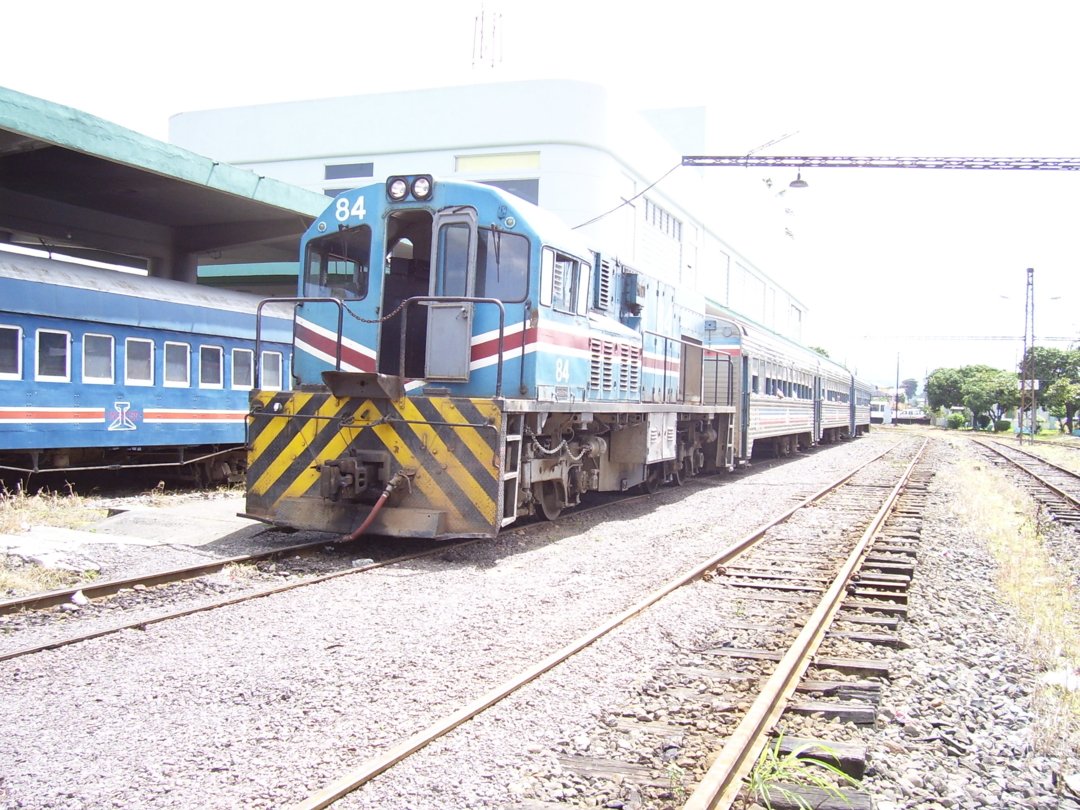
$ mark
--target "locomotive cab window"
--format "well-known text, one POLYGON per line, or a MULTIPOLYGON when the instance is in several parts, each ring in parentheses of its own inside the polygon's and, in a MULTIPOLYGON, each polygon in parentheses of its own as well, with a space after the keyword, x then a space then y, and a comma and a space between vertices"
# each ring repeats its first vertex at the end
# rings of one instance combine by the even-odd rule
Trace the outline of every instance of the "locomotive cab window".
POLYGON ((114 383, 114 340, 112 336, 96 334, 86 334, 83 338, 83 381, 87 383, 110 384, 114 383))
POLYGON ((545 247, 542 257, 541 272, 541 304, 547 305, 558 311, 569 313, 585 314, 587 310, 589 283, 589 267, 568 255, 545 247))
POLYGON ((477 267, 476 296, 497 299, 504 302, 519 302, 525 300, 528 290, 529 242, 525 236, 494 229, 481 228, 479 232, 477 267))
POLYGON ((454 297, 462 297, 472 295, 469 286, 469 258, 472 229, 468 222, 449 222, 439 228, 437 248, 438 254, 435 287, 435 295, 454 297))
POLYGON ((372 236, 370 227, 362 225, 312 240, 308 243, 305 260, 304 294, 311 297, 334 297, 346 300, 364 299, 368 291, 372 236))
POLYGON ((18 327, 6 326, 0 326, 0 379, 21 379, 22 372, 21 357, 22 329, 18 327))
POLYGON ((164 347, 165 355, 164 382, 165 387, 188 387, 190 383, 190 347, 186 344, 171 342, 166 342, 164 347))
POLYGON ((199 377, 199 384, 201 388, 223 388, 223 351, 221 347, 213 346, 201 346, 199 352, 199 364, 200 368, 199 377))
POLYGON ((125 342, 125 383, 131 385, 150 386, 154 383, 153 366, 154 343, 150 340, 135 338, 127 338, 125 342))
POLYGON ((36 347, 37 351, 35 380, 41 381, 70 382, 71 362, 70 352, 71 340, 70 333, 52 330, 37 330, 36 337, 36 347))

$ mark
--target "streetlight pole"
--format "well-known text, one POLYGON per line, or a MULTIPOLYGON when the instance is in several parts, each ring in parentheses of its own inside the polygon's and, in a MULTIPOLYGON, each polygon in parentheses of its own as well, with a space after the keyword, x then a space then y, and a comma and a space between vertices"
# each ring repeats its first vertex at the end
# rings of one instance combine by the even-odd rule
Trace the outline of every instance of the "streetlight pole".
POLYGON ((1025 311, 1024 352, 1022 358, 1022 371, 1020 403, 1018 413, 1019 430, 1018 441, 1021 445, 1024 441, 1025 415, 1030 408, 1030 423, 1031 439, 1033 443, 1037 426, 1036 415, 1036 393, 1034 343, 1034 315, 1033 268, 1027 268, 1025 311))
POLYGON ((896 386, 894 390, 894 417, 893 421, 895 426, 899 424, 899 398, 900 376, 900 354, 898 351, 897 355, 896 378, 896 386))

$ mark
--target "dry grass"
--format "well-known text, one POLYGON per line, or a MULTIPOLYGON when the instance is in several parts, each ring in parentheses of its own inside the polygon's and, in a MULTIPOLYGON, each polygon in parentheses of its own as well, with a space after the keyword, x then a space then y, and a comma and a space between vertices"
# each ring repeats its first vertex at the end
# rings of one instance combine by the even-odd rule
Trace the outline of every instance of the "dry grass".
MULTIPOLYGON (((1038 671, 1049 673, 1080 670, 1080 596, 1071 585, 1072 573, 1059 569, 1044 547, 1039 531, 1038 514, 1031 500, 1013 487, 1000 472, 983 463, 962 466, 954 481, 957 493, 953 508, 958 517, 978 535, 985 539, 998 564, 997 585, 1003 600, 1015 610, 1022 623, 1021 643, 1038 671)), ((1080 755, 1080 691, 1072 691, 1057 685, 1040 683, 1033 701, 1035 716, 1033 731, 1035 747, 1043 752, 1080 755)))
POLYGON ((86 579, 85 575, 65 570, 46 568, 35 564, 23 562, 17 558, 10 558, 0 555, 0 598, 19 597, 64 588, 68 588, 86 579))
POLYGON ((101 519, 107 515, 106 509, 89 505, 84 498, 73 492, 63 493, 41 490, 29 496, 24 490, 13 491, 0 488, 0 533, 13 534, 24 532, 37 525, 65 528, 77 528, 101 519))
MULTIPOLYGON (((41 491, 31 495, 19 490, 0 489, 0 534, 17 534, 25 532, 34 526, 50 526, 64 528, 77 528, 101 519, 107 514, 107 509, 89 506, 84 499, 76 494, 41 491)), ((66 587, 87 579, 87 575, 63 570, 51 569, 0 554, 0 596, 18 596, 66 587)))

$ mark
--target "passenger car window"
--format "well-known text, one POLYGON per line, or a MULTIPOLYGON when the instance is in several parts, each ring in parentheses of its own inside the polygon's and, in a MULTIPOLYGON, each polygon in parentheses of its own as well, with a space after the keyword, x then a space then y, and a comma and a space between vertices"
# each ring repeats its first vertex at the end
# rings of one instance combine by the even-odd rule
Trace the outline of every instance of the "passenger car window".
POLYGON ((65 382, 70 381, 70 346, 71 340, 70 333, 66 332, 50 330, 37 330, 36 351, 37 352, 35 380, 65 382))
POLYGON ((21 379, 22 368, 21 357, 22 329, 18 327, 0 326, 0 379, 21 379))
POLYGON ((86 334, 83 338, 83 381, 89 383, 97 383, 112 384, 114 380, 114 338, 108 335, 86 334))
POLYGON ((153 353, 154 345, 152 341, 138 338, 128 338, 125 342, 125 383, 133 385, 152 385, 154 380, 153 369, 153 353))

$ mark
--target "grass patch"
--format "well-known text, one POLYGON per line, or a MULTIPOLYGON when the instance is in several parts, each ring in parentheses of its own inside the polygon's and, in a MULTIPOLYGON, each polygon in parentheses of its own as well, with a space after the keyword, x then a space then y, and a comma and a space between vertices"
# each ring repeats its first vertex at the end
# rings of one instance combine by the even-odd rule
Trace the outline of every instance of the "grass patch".
POLYGON ((3 487, 0 491, 0 533, 13 534, 24 532, 37 525, 65 528, 77 528, 101 519, 107 515, 107 509, 90 506, 85 499, 72 491, 65 493, 41 490, 31 495, 20 489, 13 491, 3 487))
MULTIPOLYGON (((0 534, 21 534, 36 526, 46 526, 75 529, 99 520, 107 515, 107 509, 91 506, 75 492, 61 493, 43 490, 31 495, 22 490, 10 490, 3 487, 0 491, 0 534)), ((0 597, 14 597, 68 587, 94 578, 96 572, 78 572, 48 568, 14 557, 0 554, 0 597)))
MULTIPOLYGON (((1036 505, 1006 480, 1002 473, 986 464, 959 465, 954 481, 958 495, 953 501, 953 512, 979 536, 984 538, 998 565, 996 583, 1002 599, 1015 611, 1021 622, 1021 642, 1037 669, 1046 673, 1076 671, 1080 665, 1080 598, 1071 584, 1071 573, 1058 567, 1044 546, 1036 505)), ((1040 682, 1033 699, 1033 745, 1041 754, 1080 755, 1080 691, 1071 691, 1057 684, 1040 682)))
MULTIPOLYGON (((783 739, 782 735, 763 748, 747 780, 746 799, 755 801, 772 810, 772 798, 774 794, 796 805, 803 810, 812 810, 813 805, 798 793, 791 790, 783 785, 803 785, 819 789, 832 798, 848 803, 844 788, 859 788, 861 783, 832 764, 806 755, 814 746, 808 744, 799 746, 787 753, 782 753, 783 739)), ((835 752, 823 746, 817 746, 828 758, 835 758, 835 752)))
POLYGON ((46 568, 32 563, 25 562, 18 558, 6 557, 0 554, 0 598, 11 598, 71 587, 79 582, 88 579, 85 575, 66 570, 46 568))

